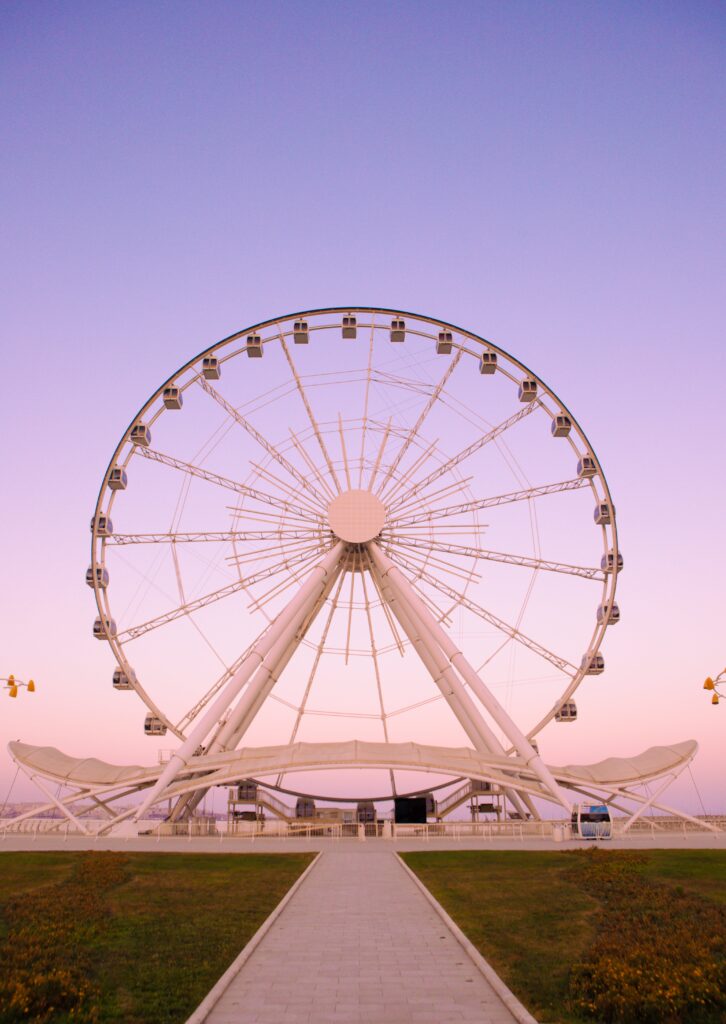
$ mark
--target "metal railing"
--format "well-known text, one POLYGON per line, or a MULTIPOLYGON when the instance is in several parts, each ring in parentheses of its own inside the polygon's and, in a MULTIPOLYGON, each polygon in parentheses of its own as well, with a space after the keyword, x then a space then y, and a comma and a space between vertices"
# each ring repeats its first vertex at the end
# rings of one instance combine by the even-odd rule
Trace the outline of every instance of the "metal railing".
MULTIPOLYGON (((207 816, 186 822, 167 822, 156 820, 145 820, 138 823, 138 834, 173 837, 200 837, 260 839, 269 838, 312 838, 323 837, 337 839, 419 839, 425 842, 435 839, 465 840, 470 838, 483 840, 540 838, 558 841, 572 838, 570 821, 451 821, 414 824, 396 824, 387 819, 361 824, 336 820, 304 820, 271 818, 260 821, 232 821, 229 828, 227 822, 207 816)), ((626 818, 615 818, 611 825, 613 838, 650 836, 655 840, 666 835, 685 837, 704 833, 704 829, 694 822, 672 817, 656 816, 639 819, 625 832, 626 818)), ((82 836, 81 831, 66 818, 43 817, 18 820, 7 818, 0 819, 0 842, 7 835, 42 836, 82 836)), ((82 819, 85 828, 94 837, 108 825, 108 819, 84 817, 82 819)), ((726 816, 704 816, 701 820, 726 832, 726 816)))

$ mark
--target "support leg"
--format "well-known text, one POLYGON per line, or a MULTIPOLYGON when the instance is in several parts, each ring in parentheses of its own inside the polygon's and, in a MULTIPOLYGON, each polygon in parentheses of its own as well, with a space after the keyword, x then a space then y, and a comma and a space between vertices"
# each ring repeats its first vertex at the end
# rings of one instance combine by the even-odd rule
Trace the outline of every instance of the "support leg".
MULTIPOLYGON (((157 781, 134 815, 134 820, 138 821, 153 803, 157 801, 164 790, 176 777, 179 771, 188 761, 213 728, 279 639, 292 626, 296 627, 303 620, 312 600, 316 598, 328 577, 338 566, 344 545, 339 541, 311 572, 293 599, 273 622, 268 630, 260 639, 232 678, 226 685, 181 746, 172 757, 157 781)), ((240 703, 248 704, 252 695, 249 687, 240 703)))
POLYGON ((390 578, 400 598, 414 610, 424 626, 468 684, 476 696, 515 747, 527 765, 538 777, 544 786, 569 814, 571 809, 570 803, 562 794, 553 776, 525 736, 500 704, 487 688, 462 653, 457 648, 417 594, 405 576, 374 542, 370 542, 367 547, 381 576, 390 578))

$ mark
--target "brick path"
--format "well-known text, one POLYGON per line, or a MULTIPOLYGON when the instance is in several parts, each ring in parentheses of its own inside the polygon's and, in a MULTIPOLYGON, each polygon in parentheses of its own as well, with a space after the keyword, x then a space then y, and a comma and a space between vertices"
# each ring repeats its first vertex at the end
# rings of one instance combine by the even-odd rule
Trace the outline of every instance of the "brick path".
POLYGON ((482 1024, 511 1024, 515 1020, 430 904, 410 879, 390 849, 372 849, 368 842, 363 849, 342 844, 326 851, 207 1017, 208 1024, 322 1024, 326 1022, 382 1024, 447 1024, 461 1021, 482 1024))

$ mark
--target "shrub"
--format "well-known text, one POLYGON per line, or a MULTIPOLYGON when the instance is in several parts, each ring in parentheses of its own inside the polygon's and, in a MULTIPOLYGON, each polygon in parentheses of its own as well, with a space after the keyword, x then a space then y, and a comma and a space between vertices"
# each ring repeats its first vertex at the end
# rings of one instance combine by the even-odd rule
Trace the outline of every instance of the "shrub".
POLYGON ((103 927, 109 912, 104 896, 107 891, 124 880, 125 856, 111 853, 91 853, 83 856, 67 881, 20 895, 9 901, 5 908, 8 932, 0 952, 0 1020, 9 1024, 21 1021, 43 1024, 57 1020, 94 1024, 98 1019, 98 990, 88 977, 92 974, 89 952, 93 937, 103 927))
POLYGON ((682 889, 645 878, 640 869, 646 859, 643 855, 618 853, 616 857, 596 851, 575 855, 585 857, 583 882, 603 904, 597 939, 569 975, 570 1006, 581 1015, 608 1024, 696 1024, 721 1021, 726 1010, 726 914, 724 908, 689 894, 682 889))

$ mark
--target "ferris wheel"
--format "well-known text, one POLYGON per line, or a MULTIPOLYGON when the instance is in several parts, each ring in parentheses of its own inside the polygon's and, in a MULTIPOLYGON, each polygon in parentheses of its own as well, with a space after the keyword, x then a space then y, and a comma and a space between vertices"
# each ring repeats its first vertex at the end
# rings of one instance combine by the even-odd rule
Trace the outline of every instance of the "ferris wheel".
MULTIPOLYGON (((106 469, 91 525, 91 561, 86 578, 98 605, 92 634, 110 645, 115 661, 113 689, 134 692, 146 707, 140 722, 148 736, 175 736, 180 759, 260 742, 431 741, 528 756, 546 788, 553 780, 538 756, 537 738, 548 722, 571 723, 579 716, 574 694, 585 680, 604 673, 603 638, 621 616, 614 597, 622 559, 618 546, 614 505, 598 458, 572 413, 537 375, 494 343, 441 320, 393 309, 343 306, 281 316, 234 333, 181 366, 149 397, 123 434, 106 469)), ((390 770, 388 792, 399 793, 407 780, 390 770)))

